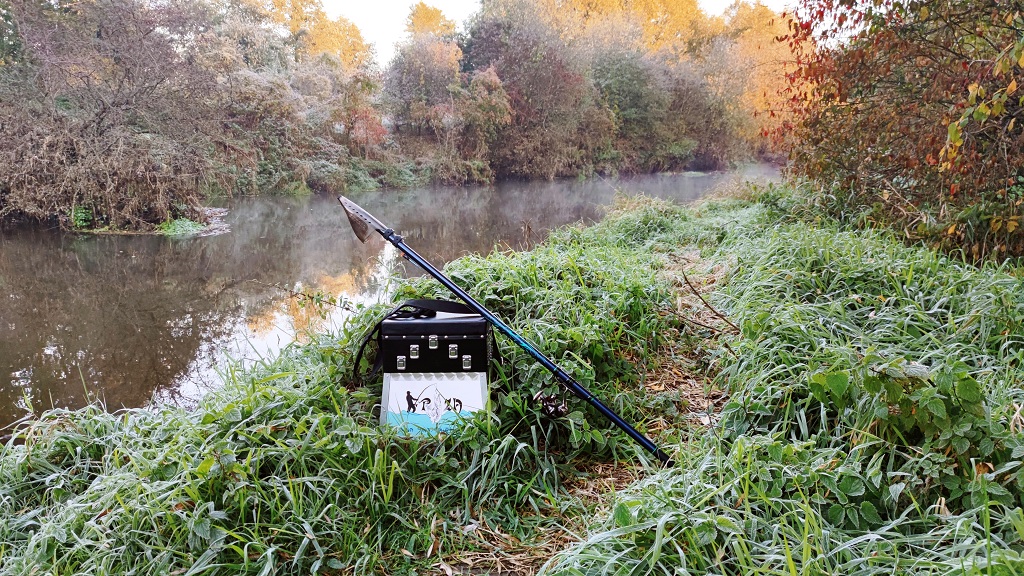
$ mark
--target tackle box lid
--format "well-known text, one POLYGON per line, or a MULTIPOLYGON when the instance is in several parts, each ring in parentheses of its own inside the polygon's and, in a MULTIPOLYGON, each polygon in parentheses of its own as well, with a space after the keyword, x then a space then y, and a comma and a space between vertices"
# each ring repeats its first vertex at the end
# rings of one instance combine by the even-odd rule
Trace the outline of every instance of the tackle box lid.
POLYGON ((487 332, 487 320, 482 316, 475 314, 458 314, 439 312, 434 317, 420 318, 391 318, 383 320, 381 327, 381 334, 384 339, 406 336, 426 337, 430 335, 451 336, 483 337, 487 332))

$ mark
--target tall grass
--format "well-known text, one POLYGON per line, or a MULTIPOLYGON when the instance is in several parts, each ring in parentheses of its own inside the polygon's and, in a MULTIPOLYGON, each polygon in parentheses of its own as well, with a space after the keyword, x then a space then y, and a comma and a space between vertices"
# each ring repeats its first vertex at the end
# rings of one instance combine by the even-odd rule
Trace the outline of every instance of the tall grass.
MULTIPOLYGON (((447 273, 641 429, 651 427, 680 463, 674 470, 646 469, 647 477, 601 502, 571 492, 594 461, 634 465, 647 457, 581 402, 567 398, 571 411, 562 418, 545 417, 531 399, 539 391, 562 393, 543 369, 510 343, 498 341, 504 361, 492 390, 491 407, 445 438, 406 438, 376 424, 380 382, 360 385, 351 377, 358 338, 387 307, 363 308, 339 334, 321 336, 251 370, 229 372, 225 389, 206 398, 197 410, 55 411, 22 428, 0 452, 0 574, 403 574, 491 568, 459 561, 524 552, 528 571, 550 556, 550 533, 584 535, 549 561, 544 571, 559 574, 1000 574, 1024 574, 1022 333, 1024 288, 1014 268, 970 267, 876 233, 842 231, 825 222, 797 221, 797 205, 785 189, 773 188, 749 199, 721 199, 686 210, 650 200, 627 201, 595 227, 562 229, 532 252, 468 257, 449 265, 447 273), (731 267, 726 285, 709 297, 741 330, 705 341, 665 312, 677 303, 664 268, 696 249, 710 262, 731 267), (670 354, 686 348, 731 397, 714 429, 686 430, 678 396, 645 386, 645 373, 674 367, 670 354)), ((396 297, 448 296, 428 279, 404 284, 396 297)))
MULTIPOLYGON (((0 574, 236 574, 409 573, 459 561, 465 554, 507 551, 512 542, 539 542, 547 532, 575 523, 591 503, 568 497, 562 479, 585 461, 633 457, 634 449, 597 416, 570 398, 571 412, 564 418, 545 418, 531 399, 538 388, 558 392, 546 374, 513 347, 501 343, 507 362, 494 387, 493 407, 445 438, 404 438, 375 422, 380 383, 360 387, 352 380, 354 350, 361 335, 385 307, 363 309, 339 335, 323 335, 249 371, 230 371, 224 389, 206 398, 194 412, 167 407, 107 414, 99 406, 76 412, 54 411, 19 431, 0 452, 0 574)), ((453 277, 579 378, 632 418, 645 416, 654 398, 639 402, 638 367, 658 362, 654 351, 676 327, 657 310, 671 300, 668 283, 655 277, 659 261, 621 236, 644 233, 627 216, 595 230, 565 229, 535 252, 464 259, 448 269, 453 277)), ((672 225, 677 209, 654 207, 644 224, 672 225)), ((429 294, 438 289, 427 280, 404 288, 397 298, 429 294)))
POLYGON ((573 575, 625 575, 644 574, 689 575, 722 574, 749 575, 887 575, 1024 574, 1024 558, 993 526, 1008 528, 1017 541, 1024 532, 1024 518, 1019 509, 1011 512, 976 509, 954 516, 928 516, 909 508, 869 529, 851 530, 838 527, 820 511, 821 474, 844 456, 842 449, 817 449, 812 442, 793 442, 760 435, 743 437, 726 446, 715 440, 704 441, 679 467, 650 476, 618 495, 610 513, 593 527, 590 536, 561 554, 546 566, 546 574, 573 575))
POLYGON ((735 262, 727 283, 714 300, 740 328, 740 334, 721 338, 729 353, 708 352, 720 385, 731 394, 716 435, 680 454, 683 466, 646 479, 618 497, 610 512, 593 524, 589 536, 554 559, 545 569, 560 574, 1024 574, 1024 513, 1022 509, 1024 425, 1021 361, 1024 315, 1024 286, 1012 268, 967 266, 922 248, 909 248, 886 234, 842 231, 826 221, 814 223, 786 190, 770 189, 748 207, 737 203, 706 207, 706 211, 748 210, 748 218, 705 244, 705 255, 720 263, 735 262))
POLYGON ((990 500, 1010 506, 1022 505, 1024 471, 1018 461, 1023 452, 1019 409, 1024 403, 1024 283, 1006 268, 970 266, 952 261, 926 249, 905 247, 887 235, 790 225, 767 235, 742 237, 725 248, 742 256, 723 298, 745 334, 732 344, 741 359, 726 366, 721 375, 737 393, 725 412, 727 432, 733 436, 752 433, 781 433, 784 437, 857 447, 852 456, 862 466, 867 500, 893 510, 912 501, 943 498, 950 509, 973 507, 990 500))

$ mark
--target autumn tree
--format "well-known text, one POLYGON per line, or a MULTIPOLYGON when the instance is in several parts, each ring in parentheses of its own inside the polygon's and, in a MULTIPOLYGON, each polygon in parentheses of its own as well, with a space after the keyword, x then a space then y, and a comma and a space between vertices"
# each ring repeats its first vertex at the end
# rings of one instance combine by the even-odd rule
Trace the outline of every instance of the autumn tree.
POLYGON ((419 0, 412 8, 406 22, 406 30, 410 36, 425 34, 451 39, 454 35, 456 26, 455 22, 447 18, 440 9, 428 5, 419 0))
POLYGON ((267 3, 261 6, 271 20, 286 30, 296 51, 296 58, 311 57, 326 53, 336 57, 350 71, 354 71, 368 64, 371 59, 370 49, 363 39, 358 27, 342 17, 330 19, 324 10, 321 0, 263 0, 267 3))
POLYGON ((598 104, 595 90, 585 75, 585 69, 571 57, 556 33, 527 12, 501 16, 486 16, 474 22, 465 44, 467 52, 464 66, 469 72, 493 66, 508 95, 512 111, 512 123, 501 132, 502 146, 492 149, 491 162, 498 176, 520 176, 549 178, 569 174, 590 164, 589 159, 581 158, 580 139, 587 130, 598 127, 600 123, 586 124, 582 122, 598 104))
POLYGON ((0 67, 0 215, 53 220, 67 228, 153 229, 153 225, 174 218, 205 219, 201 204, 205 194, 315 188, 338 190, 363 179, 360 164, 378 152, 386 134, 374 102, 378 85, 372 74, 327 51, 297 58, 294 40, 259 4, 230 0, 215 5, 189 0, 153 4, 136 0, 108 0, 64 5, 18 0, 13 5, 13 21, 24 56, 0 67))
MULTIPOLYGON (((570 42, 588 36, 596 36, 593 32, 594 28, 607 30, 607 22, 627 21, 635 25, 637 37, 646 52, 663 52, 681 59, 694 45, 717 31, 712 22, 700 9, 696 0, 533 0, 529 3, 535 7, 536 16, 570 42)), ((485 10, 493 14, 509 14, 521 11, 522 0, 491 0, 485 4, 485 10)))
POLYGON ((460 126, 459 143, 463 157, 473 160, 485 161, 489 158, 491 148, 496 142, 500 131, 511 123, 511 108, 508 95, 501 81, 492 66, 471 74, 465 86, 460 86, 456 94, 456 110, 460 126))
POLYGON ((291 36, 281 34, 275 20, 261 7, 247 3, 226 10, 214 27, 216 45, 201 55, 202 65, 217 72, 221 90, 217 94, 219 105, 226 117, 218 146, 231 159, 226 167, 235 177, 235 188, 246 193, 308 187, 320 190, 342 190, 353 179, 352 169, 360 160, 375 155, 385 136, 380 113, 372 104, 380 85, 374 73, 364 67, 352 68, 352 63, 329 51, 296 59, 291 36))
POLYGON ((359 29, 351 22, 343 18, 330 19, 323 14, 319 18, 315 19, 302 41, 301 49, 312 56, 326 54, 335 57, 347 71, 354 72, 363 69, 370 63, 372 56, 369 45, 365 42, 359 29))
POLYGON ((625 51, 610 51, 596 55, 591 74, 602 101, 608 108, 614 128, 615 148, 621 157, 618 169, 625 171, 649 171, 681 168, 690 158, 693 142, 685 137, 685 128, 678 118, 669 118, 669 106, 672 100, 670 74, 667 69, 637 52, 625 51), (674 144, 681 144, 674 155, 667 152, 674 144))
POLYGON ((393 120, 398 128, 407 124, 412 125, 420 133, 433 122, 441 121, 443 106, 449 104, 452 98, 448 87, 459 84, 459 74, 462 51, 455 42, 430 34, 419 34, 411 38, 400 46, 384 77, 384 94, 388 101, 393 120))
POLYGON ((737 80, 722 82, 738 85, 738 92, 735 96, 741 117, 737 122, 738 136, 751 148, 760 154, 785 153, 785 142, 776 137, 787 123, 791 123, 793 119, 787 96, 788 83, 787 78, 797 71, 794 49, 779 39, 789 34, 791 17, 776 13, 761 4, 736 3, 729 12, 727 31, 722 35, 729 40, 722 66, 704 66, 711 77, 731 76, 737 80))
POLYGON ((56 216, 65 227, 85 223, 144 229, 152 223, 178 217, 203 218, 199 208, 199 193, 215 176, 209 156, 212 113, 207 96, 216 89, 214 76, 195 64, 201 45, 182 40, 201 36, 208 16, 195 4, 173 3, 156 6, 130 0, 106 0, 62 6, 18 0, 11 6, 24 53, 23 63, 3 67, 6 76, 0 106, 4 126, 0 133, 0 217, 16 214, 41 219, 56 216))
POLYGON ((890 0, 867 3, 817 0, 804 3, 803 20, 793 26, 790 41, 818 40, 816 51, 805 51, 793 90, 800 118, 797 133, 804 143, 793 156, 797 170, 833 186, 836 200, 829 206, 848 215, 852 209, 862 220, 894 223, 910 238, 926 238, 950 248, 962 248, 970 258, 1024 253, 1024 236, 1019 226, 1024 195, 1024 153, 1018 85, 1024 81, 1024 2, 1007 0, 898 2, 890 0))

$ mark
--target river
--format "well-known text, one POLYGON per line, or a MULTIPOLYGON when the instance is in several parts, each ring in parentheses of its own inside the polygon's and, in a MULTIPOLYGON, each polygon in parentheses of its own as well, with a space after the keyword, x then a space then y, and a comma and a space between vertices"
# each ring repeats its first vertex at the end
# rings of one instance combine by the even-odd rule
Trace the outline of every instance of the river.
MULTIPOLYGON (((369 304, 388 297, 391 277, 419 274, 410 263, 404 266, 395 249, 376 236, 364 245, 356 239, 336 198, 323 196, 297 198, 264 196, 231 200, 226 206, 224 233, 190 237, 83 235, 25 226, 0 230, 0 372, 9 376, 0 378, 0 429, 19 418, 54 407, 76 408, 98 399, 110 410, 168 402, 188 406, 221 383, 221 371, 232 361, 245 363, 268 357, 309 331, 328 329, 342 320, 338 313, 323 319, 298 303, 287 291, 320 291, 369 304)), ((742 180, 777 180, 777 168, 756 163, 731 172, 653 175, 615 180, 600 179, 541 182, 505 182, 489 187, 436 187, 349 195, 358 203, 405 237, 407 244, 437 266, 469 253, 487 253, 495 247, 525 249, 544 239, 550 229, 571 223, 597 221, 617 193, 642 194, 688 203, 720 186, 731 186, 742 180)))

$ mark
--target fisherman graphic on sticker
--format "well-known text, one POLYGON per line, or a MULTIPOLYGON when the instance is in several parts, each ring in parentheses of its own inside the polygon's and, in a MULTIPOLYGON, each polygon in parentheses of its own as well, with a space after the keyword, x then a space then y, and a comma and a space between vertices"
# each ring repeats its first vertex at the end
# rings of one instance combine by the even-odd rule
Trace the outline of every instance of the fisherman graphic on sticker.
POLYGON ((408 412, 415 413, 416 411, 416 403, 419 399, 412 396, 410 391, 407 390, 406 399, 408 406, 408 412))

